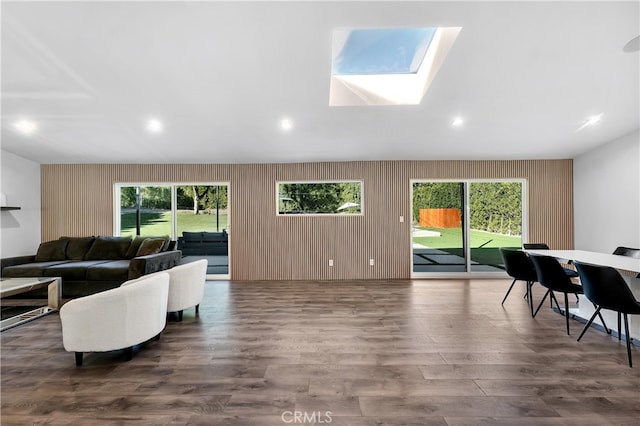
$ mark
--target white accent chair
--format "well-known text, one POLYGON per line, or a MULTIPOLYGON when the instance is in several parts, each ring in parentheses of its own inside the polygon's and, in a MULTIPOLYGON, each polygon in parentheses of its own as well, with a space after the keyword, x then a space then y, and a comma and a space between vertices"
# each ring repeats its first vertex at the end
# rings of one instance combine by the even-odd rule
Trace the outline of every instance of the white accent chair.
POLYGON ((72 300, 63 305, 59 312, 62 325, 63 343, 65 350, 76 353, 76 366, 82 366, 83 352, 102 352, 125 349, 126 359, 130 360, 133 353, 133 346, 159 337, 166 324, 166 310, 168 298, 169 276, 166 272, 144 275, 140 278, 123 283, 120 287, 72 300))
POLYGON ((206 276, 208 261, 203 259, 192 262, 181 264, 165 271, 170 275, 169 288, 169 292, 167 308, 167 313, 174 312, 178 312, 178 320, 182 322, 183 316, 183 310, 187 308, 195 307, 196 315, 199 311, 199 307, 204 295, 204 284, 206 280, 206 276))

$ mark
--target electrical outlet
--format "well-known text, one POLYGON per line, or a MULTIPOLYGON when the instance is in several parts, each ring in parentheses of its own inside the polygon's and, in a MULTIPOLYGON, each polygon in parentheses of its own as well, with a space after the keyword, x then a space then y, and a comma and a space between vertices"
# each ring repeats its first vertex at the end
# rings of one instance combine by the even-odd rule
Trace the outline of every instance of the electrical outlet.
POLYGON ((329 267, 333 267, 334 266, 334 262, 333 259, 329 259, 328 264, 329 267))
POLYGON ((375 264, 375 263, 374 259, 369 259, 369 266, 374 266, 375 264))

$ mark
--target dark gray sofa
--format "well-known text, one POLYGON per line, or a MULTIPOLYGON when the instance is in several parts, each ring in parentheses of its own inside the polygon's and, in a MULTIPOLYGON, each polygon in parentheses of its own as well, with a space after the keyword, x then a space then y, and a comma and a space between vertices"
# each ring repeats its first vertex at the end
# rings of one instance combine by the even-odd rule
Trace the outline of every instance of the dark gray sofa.
POLYGON ((189 232, 185 231, 178 239, 178 250, 182 251, 184 256, 197 255, 228 255, 228 235, 226 231, 220 232, 189 232))
MULTIPOLYGON (((1 277, 51 277, 56 276, 62 278, 63 298, 75 298, 118 287, 125 281, 158 271, 171 268, 179 263, 182 255, 176 248, 176 244, 167 237, 126 237, 61 237, 60 239, 41 243, 35 255, 6 258, 1 260, 1 277)), ((46 289, 30 293, 27 297, 46 297, 46 289)))

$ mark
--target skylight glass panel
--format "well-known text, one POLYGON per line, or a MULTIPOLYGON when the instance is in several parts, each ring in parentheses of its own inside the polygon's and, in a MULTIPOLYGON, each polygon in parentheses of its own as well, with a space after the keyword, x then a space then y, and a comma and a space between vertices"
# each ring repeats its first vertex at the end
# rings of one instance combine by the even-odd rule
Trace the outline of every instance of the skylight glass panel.
POLYGON ((333 75, 379 74, 416 73, 423 60, 435 33, 436 28, 400 28, 398 29, 357 29, 349 31, 348 36, 343 48, 334 60, 333 75))
POLYGON ((336 29, 333 33, 331 80, 329 102, 329 106, 400 105, 415 105, 419 104, 444 61, 447 54, 459 34, 461 27, 426 27, 422 28, 370 28, 366 29, 350 28, 336 29))

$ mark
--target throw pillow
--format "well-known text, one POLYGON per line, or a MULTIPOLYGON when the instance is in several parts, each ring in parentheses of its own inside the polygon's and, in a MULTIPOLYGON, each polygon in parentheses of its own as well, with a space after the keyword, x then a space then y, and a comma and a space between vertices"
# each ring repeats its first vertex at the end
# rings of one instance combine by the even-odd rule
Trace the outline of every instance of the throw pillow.
POLYGON ((85 260, 116 260, 125 259, 127 251, 132 241, 132 237, 98 237, 93 244, 85 256, 85 260))
POLYGON ((129 247, 125 256, 128 259, 134 258, 136 255, 142 243, 148 238, 152 238, 154 237, 144 236, 136 236, 129 247))
POLYGON ((61 237, 60 240, 65 240, 69 242, 66 248, 66 259, 73 260, 83 260, 86 254, 89 250, 95 239, 94 235, 89 237, 61 237))
POLYGON ((138 250, 136 257, 140 256, 144 256, 158 253, 162 250, 165 240, 161 238, 148 238, 143 241, 138 250))
POLYGON ((66 249, 68 242, 67 240, 56 240, 52 241, 46 242, 40 244, 35 257, 35 262, 43 262, 50 261, 65 260, 65 255, 66 249))

